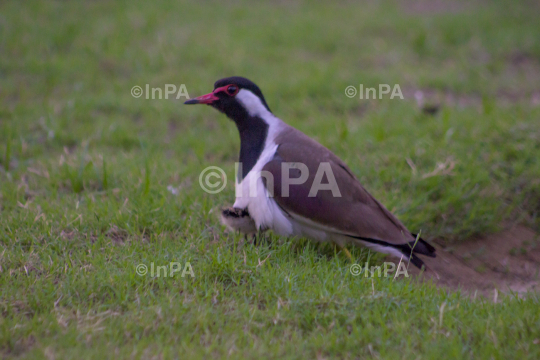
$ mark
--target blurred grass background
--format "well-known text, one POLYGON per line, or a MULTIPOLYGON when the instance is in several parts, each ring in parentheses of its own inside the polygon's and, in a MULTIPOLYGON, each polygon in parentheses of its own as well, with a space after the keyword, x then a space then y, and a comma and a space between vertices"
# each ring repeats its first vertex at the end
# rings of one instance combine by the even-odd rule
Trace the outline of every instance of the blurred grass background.
MULTIPOLYGON (((332 291, 324 288, 326 275, 335 280, 332 270, 347 274, 347 264, 302 241, 280 240, 281 250, 238 248, 241 238, 224 234, 215 210, 234 201, 232 179, 239 146, 236 127, 215 110, 182 106, 182 100, 135 99, 130 92, 134 85, 165 88, 165 84, 185 84, 191 98, 211 91, 214 80, 240 74, 259 84, 274 114, 300 129, 342 157, 367 188, 413 230, 443 245, 496 231, 514 222, 540 229, 540 6, 534 1, 337 1, 332 4, 302 1, 30 1, 0 3, 0 355, 42 356, 48 351, 65 355, 90 354, 91 344, 124 354, 152 352, 177 341, 167 333, 173 328, 180 333, 182 315, 199 337, 225 325, 226 306, 214 302, 247 299, 222 339, 206 340, 215 347, 200 350, 186 337, 181 346, 192 355, 227 354, 236 335, 244 348, 250 344, 254 352, 239 352, 245 356, 284 354, 276 344, 290 350, 305 346, 307 354, 344 355, 357 347, 369 357, 371 349, 386 356, 416 354, 417 351, 446 356, 457 350, 460 357, 479 355, 474 347, 491 350, 482 337, 486 316, 500 315, 503 309, 491 308, 486 314, 468 319, 456 318, 450 341, 437 337, 429 348, 422 339, 444 298, 436 289, 417 285, 388 285, 391 303, 410 287, 422 290, 430 300, 410 295, 419 332, 399 347, 390 340, 409 333, 405 326, 381 333, 367 327, 373 317, 355 324, 350 313, 360 311, 354 305, 332 308, 332 316, 339 316, 336 329, 316 318, 321 306, 310 304, 301 320, 297 319, 298 306, 289 306, 280 329, 295 339, 289 346, 279 334, 267 335, 276 313, 262 310, 259 330, 249 330, 244 336, 231 334, 241 330, 244 318, 257 308, 282 301, 298 305, 307 298, 327 296, 339 302, 356 296, 359 290, 371 294, 371 285, 358 278, 342 278, 332 291), (139 262, 189 260, 197 266, 197 282, 138 278, 132 269, 139 262), (399 84, 406 99, 362 100, 345 96, 346 86, 378 87, 379 84, 399 84), (209 195, 199 188, 198 175, 206 166, 222 166, 230 180, 222 194, 209 195), (179 296, 210 306, 200 319, 192 308, 168 309, 169 323, 154 325, 156 304, 161 307, 179 296), (275 287, 285 280, 257 266, 269 253, 287 276, 298 276, 295 290, 275 287), (113 312, 116 320, 104 321, 106 332, 92 332, 81 324, 80 314, 113 312), (306 345, 321 325, 335 344, 306 345), (421 91, 427 104, 440 106, 434 117, 421 112, 414 95, 421 91), (242 263, 260 275, 241 276, 240 281, 233 274, 242 263), (343 346, 343 335, 358 331, 358 337, 343 346), (322 281, 301 280, 313 270, 322 281), (423 315, 422 300, 436 309, 423 315), (148 342, 136 343, 154 327, 148 342), (255 331, 259 340, 250 340, 249 331, 255 331), (168 186, 179 190, 173 197, 168 186)), ((515 333, 498 333, 509 324, 497 321, 490 330, 499 335, 499 343, 516 344, 516 337, 535 338, 527 319, 539 319, 526 312, 537 306, 532 300, 518 310, 515 333)), ((404 314, 380 321, 397 324, 408 321, 404 314)), ((382 303, 373 302, 374 314, 380 312, 388 303, 383 295, 382 303)), ((479 309, 471 304, 463 317, 479 309)), ((522 346, 520 355, 530 354, 530 348, 522 346)))
MULTIPOLYGON (((3 207, 12 211, 24 195, 18 183, 25 173, 31 191, 44 190, 35 201, 68 198, 86 187, 99 190, 98 176, 92 184, 75 185, 65 169, 90 162, 98 173, 104 161, 109 164, 110 186, 133 191, 128 168, 143 169, 151 161, 152 189, 164 193, 169 182, 188 181, 192 185, 182 190, 182 196, 207 197, 196 185, 198 173, 209 164, 231 169, 239 148, 235 126, 214 111, 181 107, 181 102, 131 97, 130 90, 134 85, 164 88, 165 84, 185 85, 191 97, 208 92, 217 78, 243 74, 260 85, 275 114, 318 140, 345 159, 367 187, 413 229, 420 230, 431 239, 456 240, 495 230, 502 220, 528 221, 538 228, 539 177, 540 30, 535 21, 539 9, 534 2, 517 5, 499 0, 485 7, 483 3, 377 2, 324 4, 295 2, 270 2, 251 7, 242 2, 192 4, 183 2, 134 3, 98 2, 39 2, 23 7, 14 2, 3 3, 2 34, 1 145, 3 168, 10 168, 11 180, 3 173, 3 207), (346 85, 376 87, 380 84, 400 85, 406 100, 367 101, 343 96, 346 85), (422 90, 429 101, 444 104, 437 117, 422 116, 415 103, 414 92, 422 90), (421 177, 447 161, 456 164, 450 176, 421 177), (27 166, 47 169, 49 180, 26 172, 27 166), (61 154, 69 165, 58 166, 61 154)), ((233 201, 231 185, 223 195, 210 197, 214 204, 233 201)))

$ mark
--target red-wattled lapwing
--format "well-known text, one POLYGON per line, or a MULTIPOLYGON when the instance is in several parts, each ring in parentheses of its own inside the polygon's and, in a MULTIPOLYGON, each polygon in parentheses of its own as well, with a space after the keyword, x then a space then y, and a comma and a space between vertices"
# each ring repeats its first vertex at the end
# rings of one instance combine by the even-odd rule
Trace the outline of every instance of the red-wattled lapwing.
POLYGON ((217 81, 211 93, 186 101, 185 104, 207 104, 224 113, 235 122, 240 134, 240 154, 236 185, 236 200, 232 209, 223 210, 222 218, 229 227, 244 233, 250 233, 271 229, 281 236, 302 236, 318 241, 330 241, 342 247, 348 243, 363 245, 376 251, 410 259, 415 266, 422 267, 423 263, 417 254, 435 257, 435 248, 409 231, 398 219, 368 192, 364 188, 344 162, 326 148, 296 129, 286 124, 271 112, 259 87, 244 77, 229 77, 217 81), (325 175, 328 181, 321 181, 325 175))

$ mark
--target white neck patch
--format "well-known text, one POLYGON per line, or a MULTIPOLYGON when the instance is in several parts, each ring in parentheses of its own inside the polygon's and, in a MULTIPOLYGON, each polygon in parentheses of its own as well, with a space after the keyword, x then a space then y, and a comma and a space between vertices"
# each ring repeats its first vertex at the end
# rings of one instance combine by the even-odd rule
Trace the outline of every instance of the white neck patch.
POLYGON ((241 89, 235 97, 245 109, 246 109, 250 116, 256 116, 264 118, 271 114, 264 105, 258 96, 257 96, 250 91, 245 89, 241 89))
POLYGON ((272 143, 275 135, 283 125, 283 122, 272 114, 264 105, 260 99, 260 98, 250 91, 245 89, 241 89, 235 97, 241 105, 245 108, 249 115, 254 117, 258 117, 264 120, 269 126, 269 139, 272 143))

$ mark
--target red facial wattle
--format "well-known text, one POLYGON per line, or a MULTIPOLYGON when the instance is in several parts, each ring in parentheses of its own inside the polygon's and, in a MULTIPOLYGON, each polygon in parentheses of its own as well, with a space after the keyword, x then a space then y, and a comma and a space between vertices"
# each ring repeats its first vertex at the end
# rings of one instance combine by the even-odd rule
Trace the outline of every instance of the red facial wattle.
POLYGON ((237 94, 239 90, 238 85, 230 84, 225 86, 217 88, 211 93, 194 98, 183 103, 186 104, 206 104, 210 105, 221 99, 216 95, 219 93, 224 93, 232 97, 237 94))

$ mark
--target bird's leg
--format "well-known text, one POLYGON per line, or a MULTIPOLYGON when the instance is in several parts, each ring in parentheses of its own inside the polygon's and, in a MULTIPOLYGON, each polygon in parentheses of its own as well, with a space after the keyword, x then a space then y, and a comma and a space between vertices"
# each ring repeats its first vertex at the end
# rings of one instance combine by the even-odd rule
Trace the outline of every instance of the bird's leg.
POLYGON ((256 235, 254 235, 256 238, 260 240, 259 243, 262 244, 262 242, 263 230, 262 232, 260 228, 259 228, 256 235))
POLYGON ((268 237, 265 235, 264 234, 266 242, 268 247, 269 248, 271 249, 272 248, 272 244, 271 237, 269 234, 268 237))
POLYGON ((258 245, 257 244, 257 240, 259 243, 259 245, 262 245, 263 241, 264 240, 269 247, 271 247, 271 243, 269 239, 265 235, 265 231, 267 230, 263 230, 259 229, 256 233, 252 235, 253 243, 254 246, 258 245))
POLYGON ((345 247, 336 242, 335 244, 334 242, 334 246, 343 252, 347 258, 351 261, 353 261, 352 255, 350 253, 345 247))

